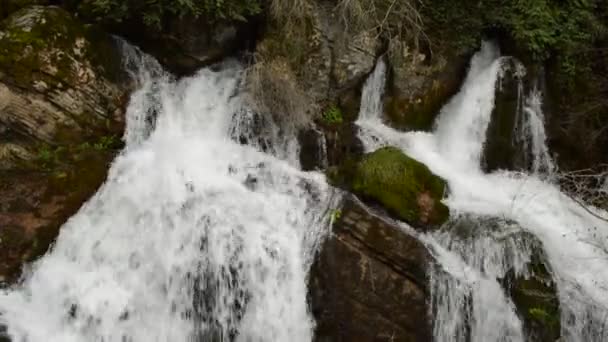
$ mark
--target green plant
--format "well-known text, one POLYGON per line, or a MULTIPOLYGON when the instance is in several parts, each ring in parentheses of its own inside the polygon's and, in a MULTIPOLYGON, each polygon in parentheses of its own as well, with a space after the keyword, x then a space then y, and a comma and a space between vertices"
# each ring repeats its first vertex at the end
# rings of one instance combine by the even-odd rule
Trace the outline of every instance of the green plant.
POLYGON ((338 125, 342 123, 343 121, 343 117, 341 109, 335 105, 330 105, 324 112, 322 115, 322 119, 325 124, 332 125, 338 125))
POLYGON ((247 17, 261 13, 261 0, 156 0, 143 1, 139 0, 93 0, 84 4, 85 12, 90 12, 102 20, 117 22, 121 22, 126 19, 139 17, 147 26, 161 28, 164 19, 169 15, 180 17, 187 15, 191 15, 195 17, 205 16, 212 20, 230 20, 245 21, 247 17))
POLYGON ((337 221, 341 218, 342 214, 342 211, 339 209, 335 209, 331 212, 330 216, 330 220, 331 224, 335 223, 337 221))

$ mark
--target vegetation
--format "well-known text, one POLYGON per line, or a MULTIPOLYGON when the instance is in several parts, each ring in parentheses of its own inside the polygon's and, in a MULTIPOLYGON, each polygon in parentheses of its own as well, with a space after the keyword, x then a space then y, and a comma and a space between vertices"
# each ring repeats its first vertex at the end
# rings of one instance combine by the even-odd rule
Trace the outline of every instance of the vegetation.
POLYGON ((101 136, 98 140, 92 143, 86 142, 76 145, 61 146, 53 147, 45 144, 39 147, 36 157, 36 161, 41 168, 47 171, 56 170, 87 157, 87 155, 100 153, 105 154, 114 152, 118 150, 122 147, 122 142, 115 135, 101 136))
POLYGON ((355 193, 377 201, 395 214, 401 219, 413 225, 439 225, 445 222, 449 216, 448 208, 440 201, 443 197, 446 185, 444 181, 434 174, 424 165, 402 153, 399 149, 392 147, 385 147, 365 156, 356 168, 352 188, 355 193))
POLYGON ((341 109, 337 106, 332 104, 326 109, 322 115, 322 119, 325 124, 330 125, 338 125, 342 123, 343 121, 343 115, 341 109))
POLYGON ((335 209, 331 212, 330 221, 332 224, 339 220, 340 219, 342 215, 342 211, 339 209, 335 209))
POLYGON ((105 21, 120 22, 138 15, 146 25, 158 28, 162 27, 163 19, 168 15, 181 17, 187 15, 191 15, 195 17, 204 16, 214 20, 231 20, 244 21, 249 17, 260 13, 262 9, 260 0, 180 0, 176 1, 170 0, 153 0, 149 1, 135 0, 93 0, 89 2, 85 1, 82 6, 88 11, 105 21))
POLYGON ((569 0, 563 1, 541 0, 512 0, 466 1, 435 0, 432 6, 424 7, 423 14, 426 28, 431 31, 434 38, 442 42, 453 42, 452 47, 459 51, 466 51, 477 47, 479 40, 484 33, 491 32, 500 33, 513 40, 513 45, 523 50, 535 61, 543 61, 553 56, 560 56, 562 67, 565 72, 572 73, 583 63, 577 63, 588 49, 599 39, 608 33, 605 18, 607 11, 602 0, 569 0))

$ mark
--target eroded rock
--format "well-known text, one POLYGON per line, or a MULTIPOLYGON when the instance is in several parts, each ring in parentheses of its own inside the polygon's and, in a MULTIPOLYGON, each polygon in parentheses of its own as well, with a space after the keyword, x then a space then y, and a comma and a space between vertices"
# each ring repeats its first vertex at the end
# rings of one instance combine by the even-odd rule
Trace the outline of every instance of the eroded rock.
POLYGON ((104 181, 108 164, 121 144, 120 139, 124 123, 124 106, 129 87, 126 77, 122 70, 121 54, 115 40, 93 27, 82 24, 62 9, 55 7, 31 6, 18 11, 0 23, 0 282, 10 282, 18 277, 21 265, 45 252, 57 234, 59 228, 104 181))
POLYGON ((344 203, 339 216, 333 226, 333 234, 324 244, 312 268, 309 287, 313 314, 318 322, 314 341, 431 341, 431 323, 427 308, 428 286, 426 275, 430 255, 422 244, 396 226, 370 213, 367 208, 354 198, 349 198, 344 203))

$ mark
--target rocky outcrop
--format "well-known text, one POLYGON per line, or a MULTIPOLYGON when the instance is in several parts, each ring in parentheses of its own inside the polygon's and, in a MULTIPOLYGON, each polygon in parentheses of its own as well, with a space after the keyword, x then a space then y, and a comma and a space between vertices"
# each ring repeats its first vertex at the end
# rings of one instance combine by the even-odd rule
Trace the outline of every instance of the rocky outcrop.
POLYGON ((205 16, 195 17, 191 15, 180 16, 172 15, 166 19, 166 23, 160 28, 140 23, 129 21, 125 24, 111 29, 136 44, 144 51, 153 56, 169 70, 178 75, 185 75, 192 74, 201 68, 220 61, 252 46, 255 40, 257 32, 257 23, 254 17, 246 21, 231 21, 211 20, 205 16))
POLYGON ((3 22, 0 36, 0 123, 11 131, 35 141, 51 144, 80 143, 91 137, 105 133, 120 132, 123 121, 121 108, 125 100, 125 87, 119 85, 125 81, 121 71, 121 57, 115 42, 108 36, 92 27, 88 27, 76 21, 66 12, 59 8, 35 6, 17 12, 3 22))
POLYGON ((97 188, 104 179, 107 166, 115 150, 120 147, 119 137, 124 124, 123 109, 128 89, 126 77, 123 73, 120 51, 112 38, 93 27, 79 23, 68 13, 57 7, 32 6, 18 11, 1 23, 0 30, 0 241, 0 282, 9 281, 17 275, 23 261, 30 260, 45 251, 54 238, 59 228, 97 188))
POLYGON ((449 209, 441 201, 447 189, 445 181, 435 175, 423 164, 407 156, 397 148, 391 147, 385 147, 367 155, 358 163, 355 169, 352 181, 352 189, 355 193, 380 204, 388 210, 398 218, 416 227, 427 229, 433 226, 439 226, 449 218, 449 209))
POLYGON ((349 198, 344 203, 338 219, 333 223, 333 234, 324 244, 312 267, 309 284, 312 311, 317 323, 315 341, 431 341, 431 321, 428 315, 428 284, 426 279, 427 265, 431 258, 428 252, 420 242, 396 226, 370 213, 369 209, 353 198, 349 198))
POLYGON ((466 74, 466 70, 470 56, 466 54, 458 55, 438 50, 433 53, 421 51, 404 45, 400 50, 389 55, 389 64, 391 68, 391 75, 385 103, 386 116, 392 126, 402 130, 418 130, 431 131, 435 119, 443 105, 454 95, 458 92, 466 74))
MULTIPOLYGON (((371 31, 351 32, 346 29, 336 8, 326 3, 314 1, 308 3, 292 18, 275 18, 268 21, 268 26, 263 38, 257 45, 255 53, 256 62, 268 65, 279 62, 284 63, 295 76, 294 82, 301 88, 306 90, 306 95, 315 103, 335 103, 340 94, 358 86, 371 71, 382 48, 381 42, 371 31)), ((319 116, 319 112, 311 114, 319 116)))

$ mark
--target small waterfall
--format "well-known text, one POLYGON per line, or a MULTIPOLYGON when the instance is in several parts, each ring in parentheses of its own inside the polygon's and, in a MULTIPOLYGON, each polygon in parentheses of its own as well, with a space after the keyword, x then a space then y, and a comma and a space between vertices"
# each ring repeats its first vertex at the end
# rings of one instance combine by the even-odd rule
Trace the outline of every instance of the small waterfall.
MULTIPOLYGON (((113 161, 106 184, 63 226, 53 249, 34 264, 19 285, 0 292, 0 326, 4 325, 13 341, 39 342, 128 341, 248 341, 311 341, 313 323, 307 307, 306 288, 307 269, 328 223, 327 208, 336 200, 323 175, 298 170, 296 137, 278 133, 266 137, 264 149, 254 140, 244 145, 239 137, 252 137, 251 114, 241 100, 239 84, 242 71, 238 63, 228 62, 216 68, 202 70, 192 77, 176 82, 147 67, 138 54, 128 54, 132 64, 141 67, 143 74, 137 74, 140 88, 132 95, 127 114, 126 149, 113 161), (150 126, 149 114, 155 117, 150 126)), ((264 129, 271 132, 282 131, 270 120, 263 120, 264 129)))
POLYGON ((479 142, 485 140, 487 128, 490 122, 490 116, 486 114, 492 111, 494 105, 495 89, 502 66, 503 59, 499 58, 498 48, 491 43, 484 42, 481 50, 472 59, 469 72, 464 82, 462 90, 447 103, 441 111, 436 123, 435 135, 440 153, 451 161, 452 167, 458 167, 462 169, 473 170, 478 169, 484 145, 479 142))
POLYGON ((519 88, 518 95, 522 103, 519 105, 514 137, 515 144, 521 148, 523 152, 523 161, 529 171, 535 174, 542 175, 551 176, 554 172, 556 168, 550 155, 548 147, 546 144, 547 137, 544 125, 545 121, 542 109, 542 94, 535 86, 525 98, 522 96, 523 90, 519 88))
MULTIPOLYGON (((486 140, 486 133, 494 106, 495 93, 504 60, 493 43, 484 43, 481 49, 472 59, 468 75, 459 93, 442 108, 433 133, 417 132, 399 132, 383 124, 377 111, 375 117, 361 117, 357 123, 360 128, 360 137, 369 152, 383 145, 397 146, 410 156, 427 165, 431 171, 447 180, 450 192, 446 200, 452 214, 452 222, 458 222, 463 215, 483 224, 472 224, 474 234, 465 234, 449 225, 436 233, 418 236, 432 251, 437 261, 431 272, 431 288, 434 313, 434 336, 437 341, 525 341, 522 322, 515 312, 513 302, 505 296, 500 281, 508 270, 525 277, 532 251, 542 249, 527 244, 525 234, 542 244, 546 262, 556 282, 561 310, 562 338, 567 341, 602 341, 608 339, 608 331, 605 327, 608 309, 608 223, 589 213, 560 191, 557 186, 539 176, 552 170, 553 166, 546 146, 540 93, 533 90, 521 106, 520 133, 530 157, 530 173, 500 171, 484 175, 480 167, 480 156, 486 140)), ((599 209, 591 210, 607 215, 599 209)))

